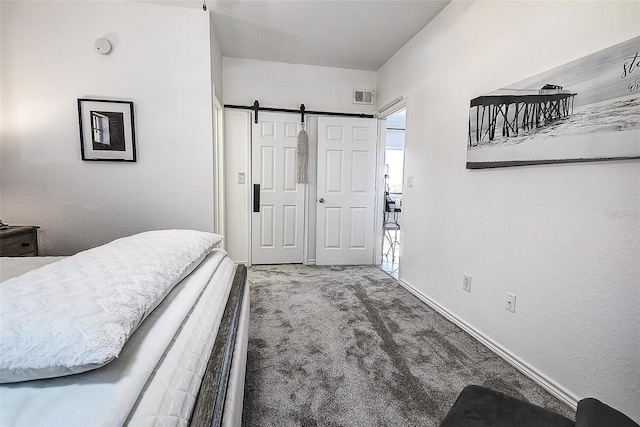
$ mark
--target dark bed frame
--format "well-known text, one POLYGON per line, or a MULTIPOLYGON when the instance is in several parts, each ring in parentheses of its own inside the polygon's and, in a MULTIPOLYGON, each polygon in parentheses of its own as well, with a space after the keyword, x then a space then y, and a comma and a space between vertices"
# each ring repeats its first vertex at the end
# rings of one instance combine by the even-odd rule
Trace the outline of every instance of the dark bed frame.
POLYGON ((245 265, 238 264, 236 270, 229 296, 210 357, 197 398, 196 404, 190 420, 190 425, 194 427, 214 426, 216 427, 222 425, 226 393, 228 385, 241 310, 247 281, 247 269, 245 265))

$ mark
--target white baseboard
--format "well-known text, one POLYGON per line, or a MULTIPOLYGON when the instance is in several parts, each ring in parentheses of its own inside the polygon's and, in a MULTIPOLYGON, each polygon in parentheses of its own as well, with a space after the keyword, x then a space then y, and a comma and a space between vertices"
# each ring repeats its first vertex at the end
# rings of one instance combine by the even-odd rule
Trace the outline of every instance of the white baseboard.
POLYGON ((316 265, 316 259, 311 259, 307 260, 306 264, 304 265, 316 265))
POLYGON ((398 280, 401 285, 440 314, 458 326, 497 355, 513 366, 519 371, 537 383, 554 396, 560 400, 567 404, 575 410, 579 399, 578 397, 556 382, 503 347, 492 339, 476 329, 421 292, 419 291, 403 280, 398 280))

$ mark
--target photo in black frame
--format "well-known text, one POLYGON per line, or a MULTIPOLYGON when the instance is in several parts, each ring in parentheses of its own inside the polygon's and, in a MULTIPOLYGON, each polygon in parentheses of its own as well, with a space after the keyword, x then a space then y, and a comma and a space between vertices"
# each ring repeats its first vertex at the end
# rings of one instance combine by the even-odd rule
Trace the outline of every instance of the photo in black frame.
POLYGON ((78 103, 80 138, 82 160, 93 161, 119 161, 136 162, 136 152, 133 101, 122 101, 79 98, 78 103))

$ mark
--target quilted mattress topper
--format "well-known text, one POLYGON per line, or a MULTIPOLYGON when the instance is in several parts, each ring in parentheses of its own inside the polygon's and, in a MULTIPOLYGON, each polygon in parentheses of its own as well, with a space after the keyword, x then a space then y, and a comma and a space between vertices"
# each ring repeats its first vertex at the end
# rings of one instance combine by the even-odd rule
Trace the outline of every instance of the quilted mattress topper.
POLYGON ((147 232, 116 240, 103 246, 87 250, 6 281, 0 287, 0 382, 6 383, 61 376, 83 372, 103 366, 118 356, 127 340, 147 316, 164 298, 172 288, 192 271, 222 239, 220 235, 190 230, 163 230, 147 232))

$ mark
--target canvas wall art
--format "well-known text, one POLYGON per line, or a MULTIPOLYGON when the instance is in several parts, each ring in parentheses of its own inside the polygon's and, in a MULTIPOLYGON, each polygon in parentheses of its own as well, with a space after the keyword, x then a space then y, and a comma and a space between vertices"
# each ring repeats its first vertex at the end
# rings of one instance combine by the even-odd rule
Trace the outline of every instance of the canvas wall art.
POLYGON ((540 164, 640 158, 640 36, 584 57, 522 81, 472 99, 470 103, 469 126, 467 145, 467 169, 475 169, 540 164))
POLYGON ((80 127, 81 154, 83 160, 123 161, 136 162, 136 155, 133 102, 127 101, 121 101, 90 99, 78 99, 78 104, 80 127))

